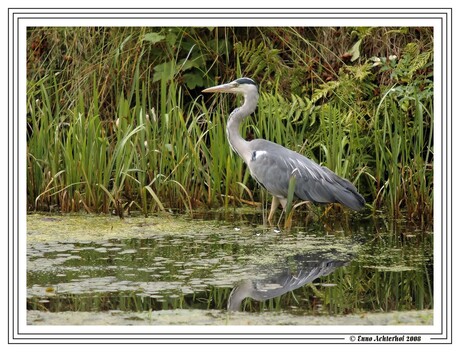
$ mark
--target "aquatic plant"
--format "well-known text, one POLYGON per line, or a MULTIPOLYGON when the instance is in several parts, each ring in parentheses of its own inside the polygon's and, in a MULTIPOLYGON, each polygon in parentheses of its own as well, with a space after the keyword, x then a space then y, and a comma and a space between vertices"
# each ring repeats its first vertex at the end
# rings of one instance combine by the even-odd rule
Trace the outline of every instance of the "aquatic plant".
POLYGON ((202 88, 243 75, 251 76, 260 82, 261 95, 258 110, 244 128, 247 138, 263 137, 300 152, 354 182, 374 213, 386 208, 390 217, 408 216, 415 221, 431 224, 433 203, 433 61, 432 28, 226 28, 42 28, 28 29, 27 142, 27 202, 29 210, 85 211, 124 214, 131 211, 139 211, 146 215, 173 209, 192 213, 200 208, 227 207, 266 202, 241 161, 233 156, 227 145, 224 124, 234 102, 218 97, 203 98, 200 94, 202 88))

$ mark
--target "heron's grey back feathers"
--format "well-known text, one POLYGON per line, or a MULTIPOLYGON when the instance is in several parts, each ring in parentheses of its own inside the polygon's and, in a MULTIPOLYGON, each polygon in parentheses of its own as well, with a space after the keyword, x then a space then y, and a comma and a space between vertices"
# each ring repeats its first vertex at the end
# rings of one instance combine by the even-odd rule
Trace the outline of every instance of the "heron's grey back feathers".
POLYGON ((362 209, 365 203, 364 199, 357 191, 355 186, 349 181, 338 176, 327 168, 319 165, 302 155, 277 144, 272 142, 261 139, 257 139, 250 142, 250 149, 253 151, 252 156, 248 164, 251 174, 260 184, 276 197, 281 198, 287 198, 288 193, 289 181, 292 176, 296 177, 295 192, 295 196, 300 199, 310 201, 317 203, 340 203, 354 210, 358 210, 362 209))

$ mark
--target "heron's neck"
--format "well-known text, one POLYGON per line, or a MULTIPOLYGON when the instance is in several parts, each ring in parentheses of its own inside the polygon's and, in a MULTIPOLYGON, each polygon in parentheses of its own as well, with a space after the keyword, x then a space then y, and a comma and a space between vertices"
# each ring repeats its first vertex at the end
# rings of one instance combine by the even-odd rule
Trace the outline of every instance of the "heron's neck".
POLYGON ((251 152, 249 146, 249 142, 244 139, 241 135, 240 130, 240 126, 243 120, 249 115, 254 112, 257 105, 258 95, 256 95, 249 100, 245 95, 244 102, 242 106, 233 110, 229 117, 226 130, 229 143, 233 150, 241 156, 246 163, 248 163, 251 157, 251 152))

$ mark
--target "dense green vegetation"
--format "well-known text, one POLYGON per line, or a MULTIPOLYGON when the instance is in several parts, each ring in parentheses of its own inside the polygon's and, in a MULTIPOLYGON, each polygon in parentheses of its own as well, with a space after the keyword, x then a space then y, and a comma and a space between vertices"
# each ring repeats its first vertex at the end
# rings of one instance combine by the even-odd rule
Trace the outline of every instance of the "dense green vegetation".
POLYGON ((198 208, 229 206, 262 201, 261 194, 241 160, 233 155, 226 143, 225 122, 227 115, 238 102, 234 98, 201 95, 202 88, 244 76, 252 77, 260 83, 261 95, 258 110, 245 126, 246 138, 264 138, 287 146, 326 166, 355 183, 373 212, 384 210, 392 219, 404 216, 421 223, 431 223, 433 203, 433 57, 432 28, 379 28, 375 27, 321 28, 62 28, 29 28, 27 42, 28 65, 27 118, 28 125, 27 190, 29 210, 85 211, 99 213, 137 211, 147 214, 171 208, 191 212, 198 208))

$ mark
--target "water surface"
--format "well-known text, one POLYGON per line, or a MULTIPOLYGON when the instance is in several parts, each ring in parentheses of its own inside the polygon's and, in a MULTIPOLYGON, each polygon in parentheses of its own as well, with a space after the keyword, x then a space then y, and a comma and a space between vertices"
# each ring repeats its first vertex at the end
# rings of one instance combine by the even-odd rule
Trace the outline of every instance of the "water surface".
MULTIPOLYGON (((314 317, 322 316, 337 317, 363 313, 424 311, 432 309, 432 233, 421 230, 402 222, 396 223, 372 219, 350 219, 345 226, 321 221, 293 228, 288 231, 259 225, 262 221, 257 215, 215 216, 210 219, 191 219, 186 216, 154 217, 148 218, 132 217, 121 220, 115 217, 78 215, 56 216, 34 214, 28 216, 28 244, 27 307, 32 312, 157 312, 174 310, 184 312, 241 311, 247 314, 274 312, 300 317, 314 317)), ((428 319, 424 323, 433 323, 428 319)))

